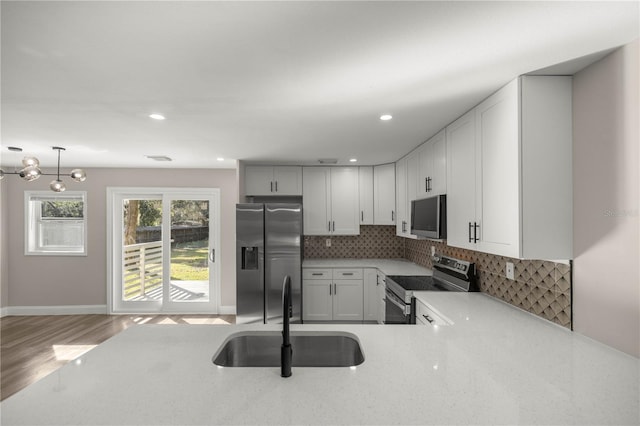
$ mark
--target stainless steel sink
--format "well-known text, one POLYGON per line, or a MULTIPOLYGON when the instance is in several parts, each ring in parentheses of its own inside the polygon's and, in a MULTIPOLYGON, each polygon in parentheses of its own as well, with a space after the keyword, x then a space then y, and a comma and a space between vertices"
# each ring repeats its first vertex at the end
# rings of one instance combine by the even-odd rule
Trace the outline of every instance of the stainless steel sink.
MULTIPOLYGON (((351 333, 291 332, 291 343, 293 350, 292 367, 349 367, 358 365, 364 362, 364 356, 357 337, 351 333)), ((214 364, 226 367, 279 367, 280 363, 282 336, 280 332, 241 332, 232 335, 223 343, 213 358, 214 364)))

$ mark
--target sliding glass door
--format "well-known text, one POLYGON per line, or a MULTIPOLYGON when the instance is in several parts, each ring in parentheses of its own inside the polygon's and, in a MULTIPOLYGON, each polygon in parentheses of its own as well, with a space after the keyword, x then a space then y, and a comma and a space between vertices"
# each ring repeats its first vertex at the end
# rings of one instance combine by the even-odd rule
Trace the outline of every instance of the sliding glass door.
POLYGON ((219 194, 217 190, 188 189, 142 189, 110 188, 109 192, 111 219, 111 267, 110 306, 112 312, 133 313, 203 313, 214 314, 218 312, 219 271, 216 255, 219 238, 219 194))

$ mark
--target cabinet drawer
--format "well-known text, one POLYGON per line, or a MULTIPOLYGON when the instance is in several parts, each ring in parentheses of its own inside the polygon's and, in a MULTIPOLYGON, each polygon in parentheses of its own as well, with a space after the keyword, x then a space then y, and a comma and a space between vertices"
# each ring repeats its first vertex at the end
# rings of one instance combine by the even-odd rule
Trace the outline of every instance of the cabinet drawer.
POLYGON ((304 268, 303 271, 303 279, 307 280, 322 279, 332 279, 332 269, 308 269, 304 268))
POLYGON ((435 311, 426 305, 419 301, 416 301, 416 324, 433 325, 443 326, 446 325, 451 325, 454 323, 452 321, 440 314, 435 311))
POLYGON ((333 279, 363 279, 363 269, 333 269, 333 279))

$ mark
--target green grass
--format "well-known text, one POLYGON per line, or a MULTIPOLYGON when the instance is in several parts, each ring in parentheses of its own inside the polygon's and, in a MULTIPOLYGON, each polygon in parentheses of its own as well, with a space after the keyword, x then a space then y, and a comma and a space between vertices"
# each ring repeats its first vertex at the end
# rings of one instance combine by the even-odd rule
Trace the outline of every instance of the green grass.
POLYGON ((171 251, 171 280, 200 281, 208 280, 209 275, 208 262, 208 240, 202 240, 193 242, 177 244, 171 251))

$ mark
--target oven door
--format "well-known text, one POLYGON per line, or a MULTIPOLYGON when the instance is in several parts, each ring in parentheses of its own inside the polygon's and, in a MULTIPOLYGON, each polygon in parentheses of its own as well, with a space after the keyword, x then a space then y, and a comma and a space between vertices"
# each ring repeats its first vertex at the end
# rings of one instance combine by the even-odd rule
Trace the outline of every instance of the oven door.
POLYGON ((385 324, 411 324, 412 322, 411 305, 408 305, 388 288, 387 287, 385 298, 385 324))

